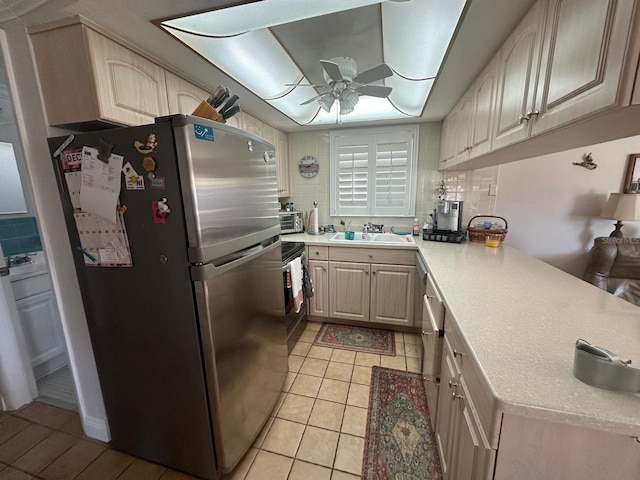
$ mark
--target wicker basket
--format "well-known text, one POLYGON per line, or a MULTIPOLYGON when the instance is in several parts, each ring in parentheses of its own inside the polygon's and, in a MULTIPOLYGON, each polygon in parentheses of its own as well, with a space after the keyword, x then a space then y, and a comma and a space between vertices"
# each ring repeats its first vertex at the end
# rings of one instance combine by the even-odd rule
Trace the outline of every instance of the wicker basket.
POLYGON ((508 223, 506 219, 498 216, 484 215, 479 215, 471 218, 467 227, 467 230, 469 241, 474 242, 485 242, 485 238, 487 234, 496 235, 498 240, 503 241, 508 231, 508 223), (473 221, 477 218, 500 219, 504 224, 504 228, 498 229, 493 229, 475 228, 471 226, 473 221))

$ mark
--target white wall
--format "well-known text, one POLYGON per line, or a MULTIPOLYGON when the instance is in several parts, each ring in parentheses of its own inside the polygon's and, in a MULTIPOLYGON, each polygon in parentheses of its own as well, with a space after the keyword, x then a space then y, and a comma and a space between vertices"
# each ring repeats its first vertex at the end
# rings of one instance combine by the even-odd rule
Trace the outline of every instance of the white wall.
MULTIPOLYGON (((613 229, 613 221, 598 218, 610 192, 621 192, 629 154, 640 152, 640 135, 623 139, 528 159, 500 166, 498 192, 495 213, 509 220, 509 231, 504 242, 578 277, 582 277, 589 251, 596 237, 609 235, 613 229), (590 152, 598 167, 594 171, 572 165, 573 162, 581 162, 583 155, 590 152)), ((640 237, 640 223, 628 222, 622 229, 625 237, 640 237)))

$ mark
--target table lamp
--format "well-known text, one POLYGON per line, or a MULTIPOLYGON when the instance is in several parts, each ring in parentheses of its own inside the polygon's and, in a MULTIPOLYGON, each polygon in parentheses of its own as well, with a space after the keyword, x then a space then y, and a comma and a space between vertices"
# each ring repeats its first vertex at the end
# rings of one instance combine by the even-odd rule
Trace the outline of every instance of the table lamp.
POLYGON ((611 193, 607 202, 600 216, 602 218, 616 220, 615 229, 610 235, 610 237, 624 238, 620 228, 623 226, 622 221, 640 221, 640 194, 611 193))

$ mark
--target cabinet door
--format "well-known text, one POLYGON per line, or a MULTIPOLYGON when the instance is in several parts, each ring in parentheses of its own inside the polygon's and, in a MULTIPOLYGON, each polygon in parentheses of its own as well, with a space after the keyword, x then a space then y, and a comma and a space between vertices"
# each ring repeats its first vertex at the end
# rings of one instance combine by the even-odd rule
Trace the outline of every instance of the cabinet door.
POLYGON ((471 157, 475 157, 488 152, 491 148, 492 134, 497 86, 496 58, 493 58, 485 68, 474 84, 474 96, 475 104, 472 129, 471 153, 471 157))
POLYGON ((469 159, 472 146, 472 130, 474 121, 473 117, 475 101, 473 87, 462 97, 458 105, 458 122, 456 146, 455 159, 456 164, 469 159))
POLYGON ((414 308, 416 267, 411 266, 387 265, 371 264, 371 305, 370 320, 379 323, 413 326, 414 322, 414 308))
POLYGON ((289 162, 288 145, 288 135, 282 132, 276 131, 275 151, 276 157, 277 176, 278 196, 281 197, 288 197, 291 195, 290 188, 289 162))
POLYGON ((309 267, 314 289, 314 296, 310 299, 309 306, 309 315, 321 317, 329 317, 329 274, 328 270, 329 266, 329 262, 325 261, 309 260, 309 267))
POLYGON ((370 281, 370 272, 371 268, 370 264, 360 263, 334 262, 329 262, 329 272, 330 294, 329 300, 330 306, 330 316, 336 318, 363 321, 369 321, 370 281))
POLYGON ((458 375, 454 366, 452 354, 445 335, 445 345, 443 349, 442 372, 441 378, 442 380, 438 398, 438 403, 435 434, 436 442, 443 470, 443 474, 445 478, 451 478, 451 469, 453 458, 453 446, 454 434, 457 428, 457 412, 454 405, 454 398, 458 375))
POLYGON ((633 9, 633 2, 610 0, 552 0, 547 17, 545 37, 538 83, 536 105, 539 115, 531 121, 533 134, 545 131, 602 109, 616 104, 618 91, 633 9))
POLYGON ((493 143, 493 148, 499 148, 527 138, 530 133, 529 121, 525 119, 528 111, 533 109, 536 81, 544 28, 544 15, 546 11, 547 0, 539 0, 534 5, 504 44, 498 56, 499 60, 498 69, 498 93, 497 98, 495 136, 493 143))
POLYGON ((458 116, 458 110, 454 107, 445 119, 441 137, 442 145, 441 147, 442 151, 442 157, 440 164, 440 169, 443 169, 453 165, 457 146, 458 116))
POLYGON ((265 126, 263 122, 248 114, 244 113, 242 117, 242 129, 257 136, 261 138, 265 138, 265 126))
POLYGON ((460 377, 456 395, 453 401, 459 420, 454 449, 455 455, 451 468, 452 478, 459 480, 478 480, 494 477, 486 472, 490 460, 494 459, 494 452, 488 446, 482 435, 474 414, 473 405, 463 377, 460 377))
POLYGON ((101 119, 126 125, 137 125, 153 123, 156 116, 168 115, 168 103, 164 69, 139 55, 90 29, 86 29, 87 39, 92 58, 92 63, 101 119))
POLYGON ((205 101, 209 94, 204 90, 177 76, 169 72, 165 72, 169 114, 191 114, 202 101, 205 101))
POLYGON ((35 376, 39 379, 66 363, 66 351, 58 313, 56 308, 52 291, 47 291, 16 301, 16 304, 35 376))

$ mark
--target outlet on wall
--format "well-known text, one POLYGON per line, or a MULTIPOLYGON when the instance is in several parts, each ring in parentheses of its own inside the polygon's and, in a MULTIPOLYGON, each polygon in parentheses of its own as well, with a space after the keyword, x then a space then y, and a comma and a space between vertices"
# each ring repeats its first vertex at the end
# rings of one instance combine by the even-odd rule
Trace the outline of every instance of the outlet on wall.
POLYGON ((495 196, 497 195, 498 185, 496 184, 491 184, 490 186, 488 195, 491 196, 495 196))

